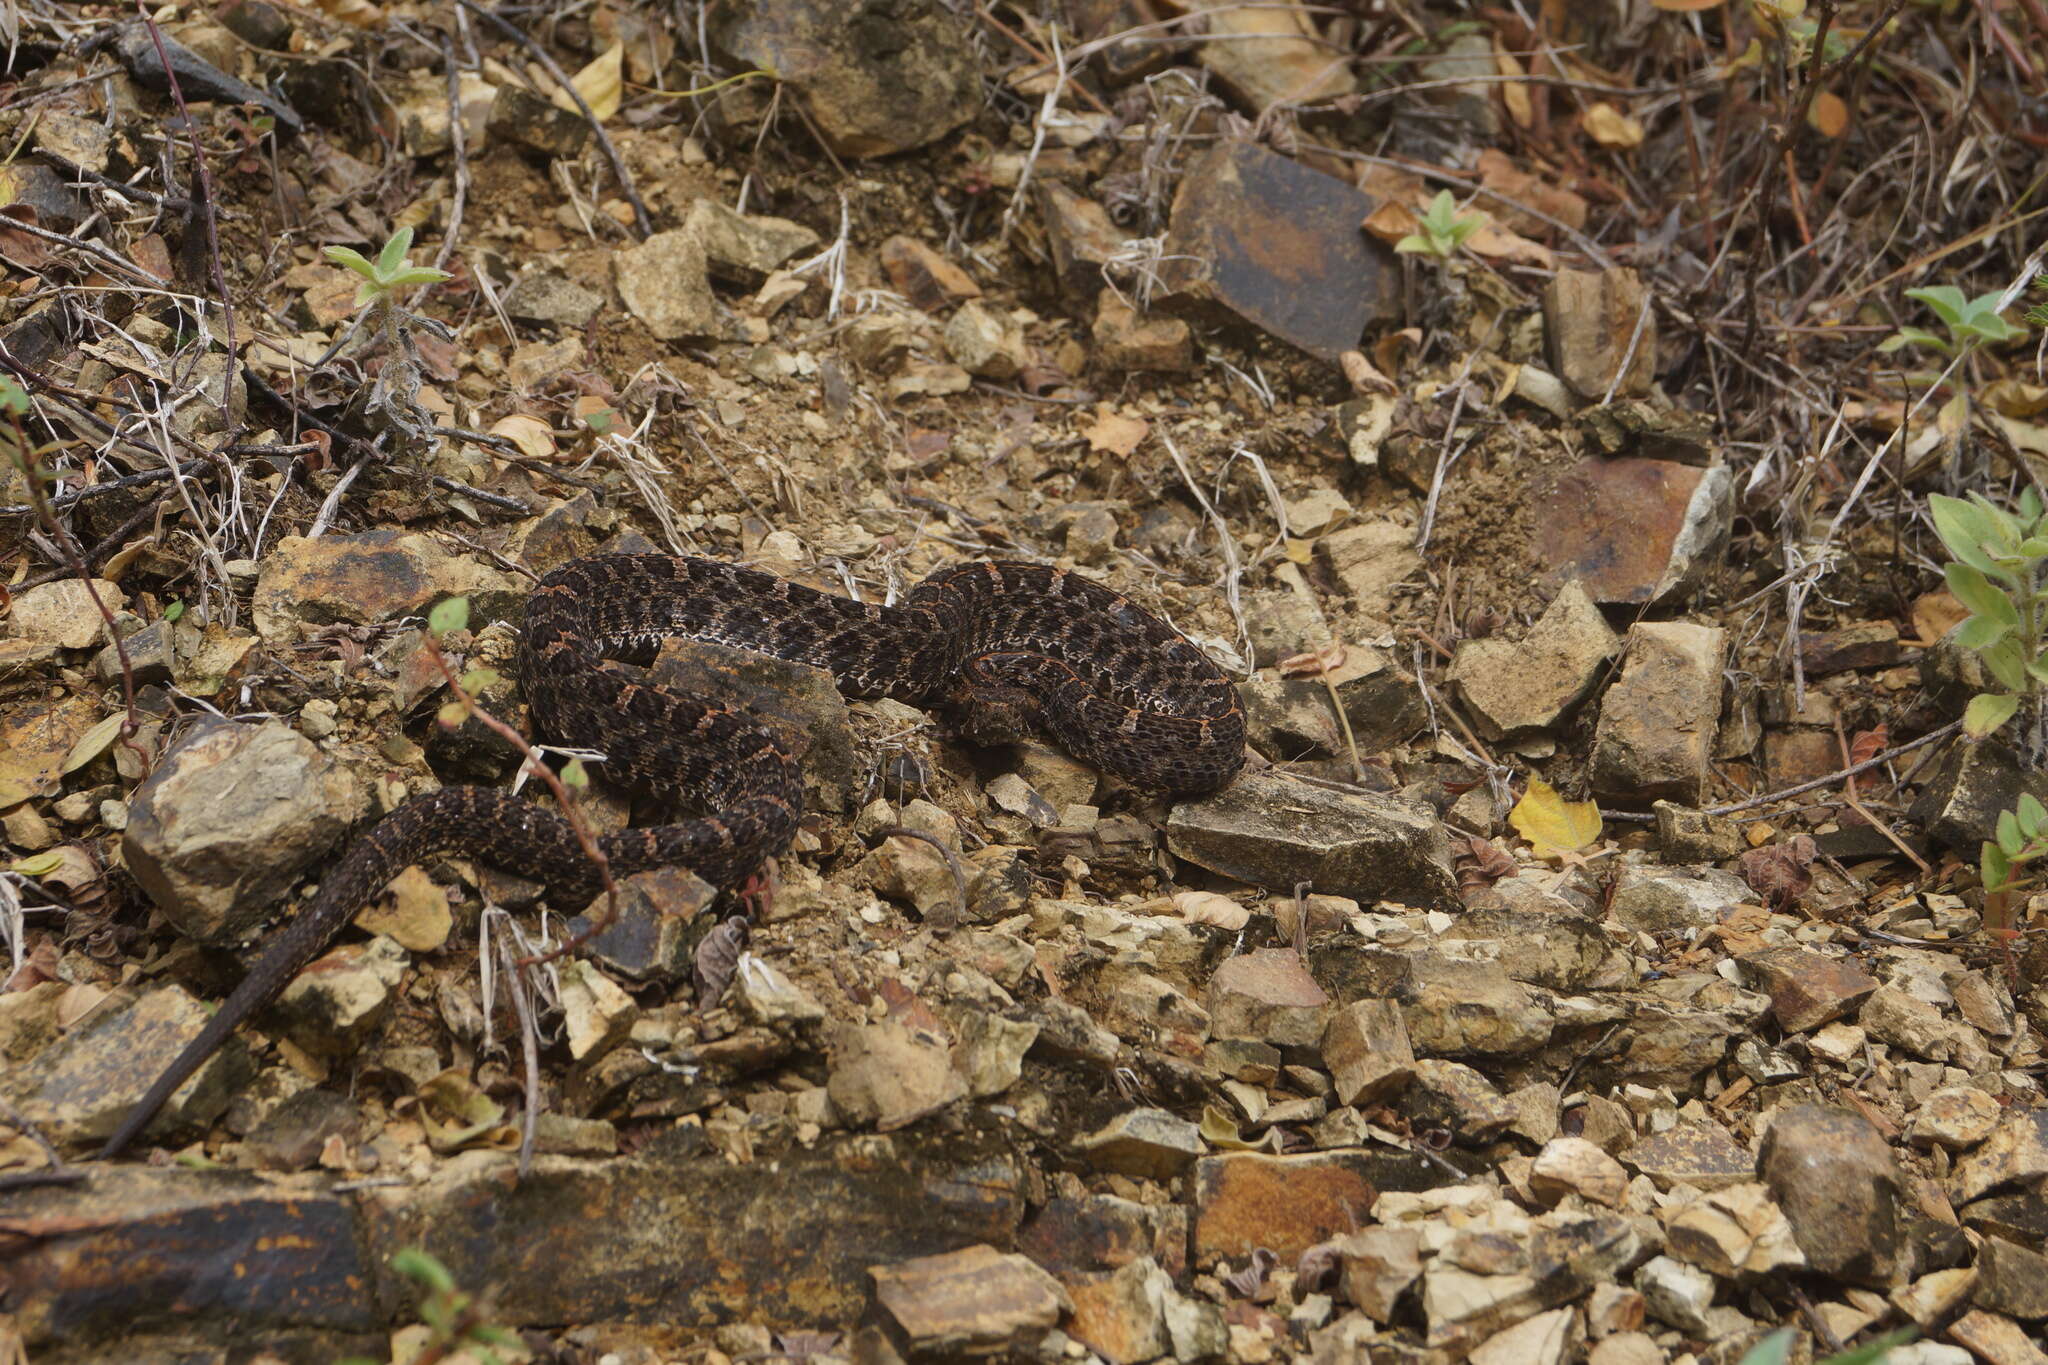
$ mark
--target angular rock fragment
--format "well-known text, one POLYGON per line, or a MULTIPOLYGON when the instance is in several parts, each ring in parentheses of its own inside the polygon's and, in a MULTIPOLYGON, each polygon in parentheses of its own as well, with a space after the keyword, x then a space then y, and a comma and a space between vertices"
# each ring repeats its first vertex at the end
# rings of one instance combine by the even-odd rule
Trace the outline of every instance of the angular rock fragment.
POLYGON ((1626 267, 1599 272, 1559 270, 1545 287, 1543 302, 1544 327, 1553 370, 1583 398, 1597 402, 1610 392, 1626 396, 1641 396, 1649 391, 1656 363, 1656 316, 1637 274, 1626 267))
POLYGON ((714 6, 708 22, 713 44, 731 57, 736 67, 768 69, 793 92, 826 145, 837 155, 864 158, 891 155, 935 142, 974 117, 981 100, 978 64, 965 27, 936 0, 917 0, 864 10, 852 22, 843 7, 823 0, 772 0, 768 3, 724 3, 714 6))
POLYGON ((1595 791, 1619 803, 1646 806, 1661 798, 1697 806, 1704 795, 1720 705, 1725 631, 1681 622, 1643 622, 1632 628, 1622 677, 1607 692, 1596 728, 1590 775, 1595 791))
POLYGON ((1570 708, 1585 697, 1622 643, 1579 583, 1573 580, 1560 590, 1522 641, 1494 637, 1460 642, 1449 672, 1482 735, 1496 741, 1525 731, 1554 727, 1570 708))
POLYGON ((1297 883, 1309 882, 1317 892, 1368 900, 1386 899, 1425 906, 1456 906, 1459 901, 1446 834, 1427 808, 1373 793, 1332 791, 1269 772, 1245 773, 1215 796, 1176 805, 1168 819, 1167 847, 1174 855, 1227 876, 1290 893, 1297 883))
POLYGON ((1532 544, 1541 562, 1580 579, 1596 603, 1638 605, 1677 602, 1693 591, 1720 562, 1732 522, 1735 490, 1732 474, 1724 464, 1702 468, 1640 458, 1590 459, 1543 477, 1532 490, 1537 514, 1532 544))
POLYGON ((1179 305, 1249 324, 1328 361, 1357 346, 1369 321, 1391 316, 1397 304, 1399 273, 1388 249, 1365 235, 1360 226, 1374 202, 1354 187, 1249 142, 1227 142, 1190 164, 1176 193, 1160 275, 1179 305))
POLYGON ((955 1251, 871 1268, 876 1302, 915 1352, 950 1354, 985 1351, 1035 1336, 1054 1326, 1073 1305, 1057 1281, 1022 1256, 1002 1253, 983 1243, 955 1251))
POLYGON ((1756 1168, 1787 1215, 1799 1244, 1816 1272, 1883 1289, 1903 1282, 1910 1256, 1902 1208, 1903 1179, 1889 1148, 1867 1121, 1850 1110, 1801 1104, 1779 1112, 1765 1133, 1756 1168))

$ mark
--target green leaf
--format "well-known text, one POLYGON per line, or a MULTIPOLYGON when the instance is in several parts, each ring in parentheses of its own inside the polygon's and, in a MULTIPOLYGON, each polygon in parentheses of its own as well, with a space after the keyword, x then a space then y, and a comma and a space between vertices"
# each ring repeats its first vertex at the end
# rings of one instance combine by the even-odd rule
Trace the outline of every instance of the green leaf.
MULTIPOLYGON (((1981 616, 1972 616, 1956 629, 1955 639, 1959 645, 1981 653, 1995 647, 2009 636, 2012 628, 1981 616)), ((2017 689, 2019 684, 2007 684, 2017 689)))
POLYGON ((2016 818, 2023 833, 2030 841, 2038 836, 2044 823, 2048 823, 2048 809, 2030 793, 2022 793, 2016 811, 2016 818))
POLYGON ((1936 493, 1929 498, 1930 511, 1938 536, 1954 558, 1991 577, 2013 583, 2013 575, 1999 566, 1983 546, 1994 536, 1990 521, 1975 504, 1936 493))
POLYGON ((1983 572, 1965 563, 1952 562, 1944 568, 1944 578, 1952 594, 1974 614, 2010 628, 2018 625, 2019 619, 2017 610, 2008 594, 1993 586, 1983 572))
POLYGON ((1840 1352, 1815 1365, 1882 1365, 1893 1348, 1913 1342, 1918 1334, 1915 1328, 1903 1328, 1892 1332, 1857 1347, 1840 1352))
POLYGON ((384 280, 383 284, 390 289, 395 289, 440 282, 453 278, 450 272, 426 266, 410 266, 396 272, 384 280))
POLYGON ((376 273, 380 279, 386 279, 404 266, 413 238, 413 229, 408 225, 397 230, 387 242, 377 258, 376 273))
POLYGON ((1996 844, 2010 858, 2019 858, 2025 847, 2026 841, 2014 812, 2008 810, 2000 812, 1996 824, 1996 844))
POLYGON ((1995 644, 1978 652, 1995 679, 2009 691, 2016 694, 2027 690, 2028 678, 2026 663, 2017 640, 2009 635, 1995 644))
POLYGON ((428 629, 434 634, 441 635, 467 628, 469 616, 469 604, 466 597, 450 597, 436 604, 428 615, 428 629))
POLYGON ((58 870, 66 861, 62 848, 25 856, 8 864, 8 871, 30 878, 40 878, 58 870))
POLYGON ((580 759, 571 759, 562 769, 559 776, 565 787, 582 788, 588 786, 589 778, 584 765, 580 759))
POLYGON ((421 1284, 432 1292, 449 1293, 454 1291, 455 1283, 451 1274, 439 1260, 427 1252, 414 1248, 405 1248, 392 1254, 390 1264, 394 1271, 421 1284))
POLYGON ((2030 535, 2021 542, 2019 549, 2021 556, 2030 559, 2048 558, 2048 539, 2030 535))
POLYGON ((2044 652, 2028 662, 2026 667, 2029 675, 2036 680, 2043 683, 2048 683, 2048 652, 2044 652))
POLYGON ((1993 733, 2009 721, 2017 709, 2019 700, 2017 696, 1989 693, 1981 693, 1972 697, 1965 710, 1963 721, 1965 731, 1973 738, 1982 738, 1993 733))
POLYGON ((161 618, 167 623, 174 623, 181 618, 185 611, 185 603, 180 599, 174 601, 166 607, 161 618))
POLYGON ((473 696, 502 681, 502 675, 495 670, 487 667, 480 666, 467 669, 460 679, 461 688, 473 696))
POLYGON ((1418 254, 1443 255, 1433 239, 1418 234, 1409 234, 1395 243, 1394 250, 1401 254, 1418 254))
POLYGON ((74 743, 61 764, 60 773, 70 774, 98 757, 110 747, 122 730, 126 712, 116 712, 93 725, 74 743))
POLYGON ((2030 485, 2022 491, 2017 507, 2018 516, 2025 522, 2032 523, 2038 522, 2043 514, 2043 506, 2039 493, 2030 485))
POLYGON ((25 390, 11 378, 0 378, 0 408, 17 415, 25 415, 30 409, 30 400, 25 390))
POLYGON ((1906 291, 1906 297, 1925 303, 1937 314, 1945 325, 1954 328, 1964 317, 1968 302, 1960 289, 1950 285, 1919 288, 1906 291))
POLYGON ((436 721, 442 728, 451 730, 459 728, 470 717, 471 709, 466 703, 457 700, 452 700, 443 704, 437 709, 436 721))
POLYGON ((1972 491, 1969 495, 1970 501, 1981 513, 1989 532, 1981 540, 1982 547, 1996 558, 2008 557, 2017 553, 2019 543, 2025 531, 2016 518, 1979 493, 1972 491))
POLYGON ((330 246, 323 249, 323 254, 328 260, 368 279, 375 276, 376 268, 370 260, 351 248, 335 246, 330 246))
POLYGON ((1947 354, 1953 349, 1946 339, 1920 328, 1908 326, 1904 327, 1879 344, 1878 350, 1884 354, 1890 354, 1910 345, 1928 346, 1947 354))
POLYGON ((1792 1328, 1782 1328, 1765 1337, 1744 1354, 1738 1365, 1787 1365, 1795 1335, 1792 1328))
POLYGON ((1422 224, 1434 236, 1442 237, 1448 235, 1457 218, 1457 210, 1455 198, 1449 190, 1442 190, 1432 200, 1421 220, 1422 224))
POLYGON ((1987 841, 1982 844, 1980 854, 1980 875, 1986 892, 1995 892, 2007 885, 2011 878, 2011 867, 2009 859, 1995 843, 1987 841))

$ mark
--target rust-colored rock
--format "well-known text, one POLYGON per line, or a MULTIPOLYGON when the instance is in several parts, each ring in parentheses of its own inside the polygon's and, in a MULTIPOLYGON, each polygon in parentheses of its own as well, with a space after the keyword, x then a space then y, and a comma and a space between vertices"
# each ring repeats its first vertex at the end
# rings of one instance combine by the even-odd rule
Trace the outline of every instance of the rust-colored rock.
POLYGON ((1586 459, 1539 483, 1531 492, 1535 505, 1534 551, 1539 563, 1556 566, 1560 576, 1577 576, 1597 603, 1637 605, 1672 601, 1692 591, 1718 562, 1728 534, 1734 507, 1733 479, 1725 466, 1699 467, 1641 458, 1603 459, 1586 459))

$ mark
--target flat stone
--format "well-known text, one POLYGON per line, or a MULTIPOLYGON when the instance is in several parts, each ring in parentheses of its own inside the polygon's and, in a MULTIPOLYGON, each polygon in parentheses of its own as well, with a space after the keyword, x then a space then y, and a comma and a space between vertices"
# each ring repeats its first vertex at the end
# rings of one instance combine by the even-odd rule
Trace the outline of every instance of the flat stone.
POLYGON ((93 600, 93 592, 109 613, 118 613, 126 606, 126 594, 112 582, 94 578, 89 592, 86 582, 69 576, 22 591, 13 598, 11 617, 12 634, 22 640, 80 650, 104 639, 105 623, 93 600))
POLYGON ((614 284, 628 310, 644 324, 656 339, 666 341, 711 338, 721 334, 723 327, 716 299, 709 284, 709 264, 703 239, 699 232, 685 228, 657 233, 640 242, 616 248, 611 253, 614 284))
POLYGON ((1995 1235, 1982 1240, 1975 1263, 1977 1275, 1970 1299, 1976 1307, 2027 1321, 2048 1320, 2048 1254, 1995 1235))
POLYGON ((1784 1210, 1814 1272, 1883 1289, 1904 1281, 1910 1258, 1901 1203, 1904 1180, 1884 1139, 1859 1115, 1846 1109, 1800 1104, 1778 1112, 1765 1134, 1757 1160, 1757 1171, 1784 1210))
POLYGON ((1044 181, 1039 191, 1055 280, 1063 297, 1079 305, 1093 300, 1105 287, 1104 265, 1120 253, 1127 239, 1101 205, 1054 181, 1044 181))
MULTIPOLYGON (((1029 359, 1021 326, 1006 313, 971 300, 957 309, 944 330, 943 339, 947 352, 954 362, 973 375, 998 381, 1015 379, 1029 359)), ((1069 541, 1075 534, 1070 529, 1069 541)))
POLYGON ((1709 1273, 1665 1255, 1659 1255, 1644 1264, 1635 1274, 1634 1285, 1643 1296, 1648 1314, 1690 1336, 1703 1337, 1710 1335, 1705 1313, 1712 1302, 1717 1282, 1709 1273))
POLYGON ((381 1333, 386 1320, 366 1288, 376 1275, 369 1252, 354 1234, 353 1197, 329 1193, 330 1178, 269 1176, 135 1165, 95 1166, 90 1182, 10 1191, 4 1198, 9 1234, 34 1248, 33 1254, 8 1256, 9 1304, 15 1330, 34 1357, 139 1360, 154 1354, 129 1343, 156 1334, 264 1341, 287 1334, 381 1333))
MULTIPOLYGON (((709 926, 704 913, 716 898, 717 890, 684 868, 661 868, 637 873, 618 882, 618 912, 613 922, 588 942, 582 952, 609 969, 635 981, 681 981, 692 975, 695 950, 709 926)), ((569 922, 570 934, 579 934, 607 909, 602 897, 569 922)))
POLYGON ((1810 679, 1840 672, 1889 668, 1899 663, 1902 657, 1898 628, 1888 620, 1857 623, 1828 631, 1801 633, 1800 648, 1803 671, 1810 679))
POLYGON ((1776 948, 1748 954, 1738 960, 1757 988, 1771 995, 1773 1015, 1787 1034, 1803 1033, 1851 1014, 1878 988, 1878 981, 1845 957, 1825 955, 1800 948, 1776 948))
POLYGON ((1740 829, 1733 820, 1661 800, 1651 807, 1657 819, 1657 841, 1659 849, 1668 861, 1679 863, 1708 863, 1723 862, 1738 857, 1745 848, 1740 829))
POLYGON ((1714 868, 1670 867, 1651 865, 1625 865, 1617 871, 1609 909, 1614 921, 1640 933, 1673 934, 1702 929, 1719 924, 1740 905, 1753 901, 1754 893, 1739 876, 1714 868))
POLYGON ((1995 838, 1998 814, 2016 807, 2023 792, 2048 802, 2048 775, 2022 764, 2010 748, 1994 738, 1976 740, 1960 737, 1952 741, 1908 813, 1936 843, 1962 854, 1974 865, 1982 842, 1995 838))
POLYGON ((1761 1184, 1744 1182, 1722 1188, 1667 1212, 1664 1220, 1667 1248, 1672 1255, 1726 1279, 1752 1280, 1803 1271, 1807 1263, 1786 1216, 1761 1184))
POLYGON ((1320 1044, 1329 1016, 1331 1002, 1292 949, 1263 949, 1230 957, 1217 967, 1208 985, 1206 1003, 1211 1019, 1211 1032, 1215 1037, 1255 1039, 1282 1048, 1313 1048, 1320 1044))
POLYGON ((1380 612, 1393 588, 1421 570, 1422 560, 1414 545, 1415 530, 1392 520, 1380 519, 1346 527, 1317 539, 1316 551, 1348 594, 1367 612, 1380 612))
POLYGON ((1435 1188, 1445 1177, 1401 1154, 1347 1149, 1296 1156, 1236 1153, 1201 1159, 1195 1166, 1193 1256, 1196 1266, 1209 1267, 1224 1258, 1243 1258, 1262 1245, 1290 1266, 1310 1247, 1368 1225, 1372 1203, 1382 1191, 1435 1188))
POLYGON ((1444 954, 1426 953, 1415 956, 1409 982, 1400 995, 1408 1034, 1422 1053, 1439 1056, 1514 1056, 1534 1052, 1549 1042, 1557 1023, 1555 1007, 1512 977, 1500 962, 1464 960, 1444 954))
POLYGON ((1383 1325, 1392 1320, 1399 1299, 1421 1275, 1424 1238, 1420 1228, 1377 1225, 1334 1242, 1346 1297, 1370 1318, 1383 1325))
MULTIPOLYGON (((661 1133, 629 1157, 598 1160, 542 1157, 529 1179, 514 1179, 516 1157, 478 1151, 439 1163, 422 1183, 362 1194, 361 1242, 377 1269, 364 1296, 380 1303, 410 1302, 399 1278, 383 1267, 392 1251, 417 1245, 442 1260, 460 1285, 491 1284, 500 1321, 565 1323, 610 1321, 687 1322, 740 1319, 786 1327, 855 1322, 871 1298, 871 1266, 903 1270, 903 1263, 985 1243, 1009 1244, 1024 1211, 1024 1172, 1000 1141, 926 1133, 904 1144, 871 1134, 821 1140, 814 1148, 790 1147, 769 1161, 735 1165, 688 1130, 661 1133)), ((988 1286, 1047 1283, 1005 1259, 988 1286)), ((1057 1298, 1032 1294, 1037 1313, 1057 1298)))
POLYGON ((1484 1075, 1464 1063, 1424 1057, 1413 1064, 1414 1078, 1403 1096, 1402 1108, 1414 1125, 1446 1128, 1454 1139, 1473 1146, 1498 1134, 1516 1121, 1519 1111, 1484 1075))
POLYGON ((961 267, 927 244, 915 238, 899 234, 885 239, 878 251, 880 262, 896 290, 922 311, 930 313, 962 301, 980 297, 982 290, 961 267))
POLYGON ((1448 675, 1456 683, 1470 715, 1483 736, 1496 741, 1525 731, 1554 727, 1591 689, 1622 643, 1577 580, 1565 584, 1521 642, 1495 637, 1460 642, 1448 675))
POLYGON ((712 277, 749 290, 759 289, 773 272, 801 252, 811 251, 819 245, 818 233, 800 223, 774 216, 741 214, 708 195, 693 201, 684 219, 682 230, 695 233, 702 242, 707 270, 712 277))
POLYGON ((1334 1082, 1338 1101, 1346 1105, 1373 1105, 1399 1093, 1412 1080, 1415 1057, 1401 1007, 1392 1000, 1358 1000, 1333 1010, 1321 1041, 1321 1057, 1334 1082))
POLYGON ((957 1251, 872 1267, 876 1302, 905 1335, 914 1351, 958 1353, 992 1349, 1038 1334, 1054 1326, 1073 1305, 1057 1281, 1026 1258, 978 1244, 957 1251))
POLYGON ((1207 1151, 1196 1125, 1163 1110, 1146 1108, 1126 1111, 1100 1129, 1076 1141, 1074 1147, 1097 1169, 1157 1180, 1167 1180, 1180 1173, 1207 1151))
MULTIPOLYGON (((211 1014, 181 987, 164 986, 134 997, 117 995, 39 1049, 25 1066, 12 1061, 0 1069, 0 1095, 53 1141, 65 1145, 100 1141, 111 1135, 134 1102, 203 1028, 211 1014)), ((253 1072, 245 1042, 232 1037, 170 1099, 144 1132, 155 1139, 207 1125, 222 1113, 253 1072)))
POLYGON ((1705 793, 1714 736, 1720 709, 1725 631, 1683 622, 1641 622, 1631 629, 1623 674, 1605 695, 1596 727, 1590 774, 1595 792, 1620 804, 1646 807, 1660 798, 1698 806, 1705 793))
POLYGON ((1078 1276, 1065 1284, 1074 1309, 1066 1327, 1067 1334, 1113 1365, 1134 1365, 1166 1355, 1172 1347, 1163 1312, 1164 1297, 1173 1292, 1170 1279, 1158 1265, 1145 1258, 1110 1272, 1078 1276))
POLYGON ((1468 1359, 1474 1365, 1560 1365, 1576 1356, 1583 1345, 1583 1328, 1576 1313, 1570 1308, 1558 1308, 1529 1318, 1492 1336, 1473 1349, 1468 1359))
POLYGON ((1317 892, 1367 901, 1386 899, 1413 905, 1450 908, 1461 904, 1444 829, 1428 808, 1379 794, 1337 791, 1308 784, 1274 772, 1246 772, 1216 795, 1175 805, 1167 822, 1167 847, 1173 855, 1227 876, 1289 894, 1299 882, 1309 882, 1317 892))
MULTIPOLYGON (((1605 405, 1585 409, 1576 414, 1578 426, 1591 448, 1606 456, 1632 456, 1702 466, 1712 463, 1716 452, 1711 421, 1703 415, 1671 407, 1653 399, 1619 398, 1605 405)), ((1571 416, 1569 411, 1557 415, 1571 416)))
POLYGON ((856 22, 831 0, 769 0, 765 3, 732 3, 716 6, 709 22, 713 45, 728 54, 737 68, 767 68, 795 95, 825 144, 839 156, 862 158, 892 155, 937 141, 973 118, 982 105, 978 63, 965 26, 935 0, 913 0, 862 13, 856 22))
POLYGON ((1398 305, 1400 272, 1390 250, 1365 234, 1360 226, 1375 202, 1348 182, 1316 172, 1250 141, 1230 141, 1212 149, 1187 167, 1176 194, 1159 274, 1177 306, 1251 325, 1330 362, 1359 344, 1368 323, 1393 315, 1398 305))
POLYGON ((1976 1309, 1963 1315, 1948 1327, 1947 1334, 1952 1340, 1964 1346, 1991 1365, 2048 1365, 2048 1352, 2024 1329, 2006 1317, 1976 1309))
POLYGON ((1114 292, 1106 291, 1099 296, 1091 332, 1096 362, 1107 369, 1125 371, 1176 372, 1190 370, 1194 366, 1193 335, 1186 320, 1172 316, 1141 314, 1114 292))
POLYGON ((588 324, 606 305, 604 296, 577 283, 561 273, 544 268, 529 270, 519 275, 505 291, 503 301, 508 315, 520 321, 541 323, 569 328, 580 328, 588 324))
POLYGON ((501 571, 449 553, 434 537, 412 533, 373 531, 350 535, 326 535, 314 540, 285 536, 263 560, 251 604, 256 630, 267 643, 288 645, 321 626, 377 624, 420 613, 443 597, 464 596, 470 600, 472 629, 509 616, 524 602, 525 589, 501 571))
POLYGON ((1960 1163, 1954 1176, 1957 1195, 1962 1200, 1973 1200, 2011 1184, 2040 1186, 2048 1176, 2048 1106, 2009 1111, 1983 1145, 1960 1163))
POLYGON ((302 872, 336 846, 362 812, 364 797, 352 775, 297 732, 276 721, 251 726, 209 719, 195 726, 162 758, 131 800, 123 847, 125 864, 160 910, 182 933, 202 943, 223 944, 238 941, 286 894, 302 872))
POLYGON ((544 97, 520 85, 508 82, 497 87, 487 118, 489 136, 550 159, 567 159, 579 155, 590 134, 590 123, 574 108, 564 109, 544 97))
POLYGON ((851 1126, 873 1125, 886 1133, 946 1107, 966 1094, 965 1080, 952 1067, 950 1040, 921 1027, 892 1018, 873 1023, 842 1025, 834 1035, 827 1089, 834 1106, 851 1126))
POLYGON ((410 961, 406 952, 389 938, 377 937, 365 943, 339 945, 311 963, 288 984, 278 998, 276 1008, 292 1041, 308 1054, 332 1057, 350 1055, 384 1020, 410 961))
POLYGON ((1621 1154, 1622 1162, 1654 1180, 1662 1190, 1686 1184, 1707 1192, 1754 1179, 1754 1159, 1718 1125, 1707 1123, 1682 1123, 1662 1133, 1642 1138, 1621 1154))
POLYGON ((1184 1204, 1150 1205, 1110 1195, 1088 1195, 1049 1199, 1017 1235, 1017 1249, 1060 1278, 1076 1272, 1112 1270, 1142 1258, 1150 1258, 1177 1279, 1186 1271, 1190 1211, 1184 1204))
POLYGON ((1657 322, 1654 308, 1649 308, 1638 274, 1627 267, 1595 272, 1559 270, 1542 291, 1545 334, 1552 370, 1583 398, 1599 403, 1610 390, 1619 395, 1640 396, 1649 393, 1657 358, 1657 322), (1620 374, 1624 359, 1629 363, 1625 376, 1620 374))
POLYGON ((1345 64, 1332 61, 1329 49, 1307 12, 1290 8, 1254 9, 1212 1, 1195 6, 1206 18, 1205 40, 1195 50, 1196 59, 1239 101, 1260 115, 1276 104, 1309 104, 1355 93, 1356 81, 1345 64))
MULTIPOLYGON (((64 786, 63 765, 74 746, 101 720, 102 705, 93 695, 71 694, 53 698, 42 698, 0 705, 0 808, 15 806, 34 797, 56 795, 64 786)), ((0 640, 0 652, 18 642, 0 640)), ((55 646, 30 646, 49 649, 54 656, 55 646)))
POLYGON ((1535 514, 1533 548, 1539 561, 1580 580, 1596 603, 1640 605, 1677 602, 1695 589, 1719 563, 1730 530, 1734 507, 1734 479, 1725 465, 1700 468, 1640 458, 1601 459, 1596 456, 1542 478, 1531 491, 1535 514))

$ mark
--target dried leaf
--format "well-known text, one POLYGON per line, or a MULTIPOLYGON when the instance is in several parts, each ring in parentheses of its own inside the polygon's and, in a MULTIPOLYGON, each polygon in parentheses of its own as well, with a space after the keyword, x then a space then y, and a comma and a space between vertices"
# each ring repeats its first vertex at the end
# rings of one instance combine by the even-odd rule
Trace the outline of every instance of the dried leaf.
POLYGON ((1529 129, 1534 123, 1533 99, 1531 89, 1522 78, 1526 76, 1525 68, 1517 56, 1504 48, 1496 37, 1494 54, 1497 72, 1503 79, 1501 89, 1505 106, 1510 117, 1519 128, 1529 129))
POLYGON ((1094 422, 1080 425, 1080 432, 1088 441, 1092 451, 1127 457, 1133 454, 1149 434, 1150 425, 1143 419, 1116 414, 1106 404, 1099 407, 1094 422))
POLYGON ((1555 253, 1542 244, 1489 222, 1482 226, 1469 237, 1466 243, 1468 249, 1487 259, 1535 266, 1546 269, 1555 268, 1555 253))
POLYGON ((738 968, 740 957, 747 940, 749 921, 744 915, 734 915, 724 920, 703 937, 694 953, 693 968, 699 1005, 707 1007, 721 1000, 738 968))
POLYGON ((120 732, 126 713, 117 712, 98 722, 75 742, 62 763, 60 771, 67 775, 92 761, 109 748, 120 732))
POLYGON ((380 26, 384 21, 383 9, 367 0, 314 0, 315 7, 329 17, 355 27, 367 29, 380 26))
POLYGON ((1604 101, 1592 104, 1585 112, 1584 125, 1586 132, 1603 146, 1622 149, 1632 148, 1641 144, 1644 138, 1644 130, 1640 121, 1604 101))
POLYGON ((1364 219, 1362 225, 1365 231, 1389 245, 1418 232, 1420 225, 1415 213, 1400 201, 1389 200, 1383 203, 1364 219))
POLYGON ((538 460, 547 460, 555 454, 556 444, 552 430, 544 420, 530 415, 515 413, 502 418, 490 428, 490 433, 510 439, 527 457, 538 460))
POLYGON ((1250 910, 1228 897, 1213 892, 1191 891, 1177 894, 1172 898, 1175 908, 1188 923, 1208 925, 1233 932, 1243 929, 1250 921, 1250 910))
POLYGON ((1742 855, 1739 866, 1744 881, 1774 909, 1784 909, 1811 884, 1810 865, 1818 854, 1817 846, 1811 836, 1800 834, 1789 840, 1750 850, 1742 855))
POLYGON ((1858 732, 1853 738, 1849 747, 1849 762, 1851 766, 1868 761, 1890 745, 1888 726, 1882 723, 1870 730, 1858 732))
POLYGON ((1652 7, 1660 11, 1685 13, 1700 12, 1719 7, 1724 0, 1651 0, 1652 7))
MULTIPOLYGON (((623 42, 615 42, 610 48, 585 66, 571 78, 571 84, 589 106, 598 121, 603 122, 613 117, 620 107, 623 87, 623 42)), ((574 111, 576 106, 566 93, 556 89, 552 100, 559 108, 574 111)))
POLYGON ((1602 825, 1597 806, 1593 801, 1571 803, 1545 781, 1531 777, 1524 795, 1509 813, 1509 822, 1530 844, 1538 857, 1549 859, 1584 848, 1600 837, 1602 825))
POLYGON ((1967 619, 1971 613, 1948 591, 1937 591, 1925 594, 1915 600, 1911 612, 1912 625, 1920 644, 1931 646, 1939 641, 1948 631, 1967 619))
POLYGON ((1830 138, 1840 138, 1848 128, 1850 121, 1850 111, 1848 105, 1838 96, 1830 92, 1822 91, 1817 94, 1808 109, 1808 122, 1818 131, 1830 138))

